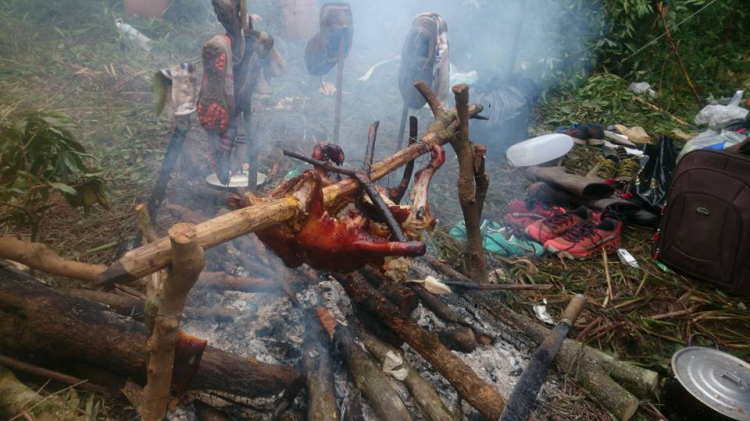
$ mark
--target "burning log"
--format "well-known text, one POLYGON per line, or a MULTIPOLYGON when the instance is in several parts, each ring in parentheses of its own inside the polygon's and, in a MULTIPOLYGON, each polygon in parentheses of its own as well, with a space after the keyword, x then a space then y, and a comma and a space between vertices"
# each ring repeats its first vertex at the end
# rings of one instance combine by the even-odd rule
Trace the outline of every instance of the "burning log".
POLYGON ((308 399, 307 404, 307 421, 326 421, 339 419, 339 413, 337 407, 330 346, 330 342, 320 324, 314 321, 318 317, 315 310, 309 309, 304 312, 307 320, 302 359, 305 370, 308 399))
POLYGON ((377 315, 383 322, 429 362, 455 389, 457 393, 461 396, 483 415, 491 419, 497 419, 502 412, 505 402, 504 398, 494 389, 478 377, 470 367, 443 345, 435 334, 425 331, 410 319, 402 314, 386 299, 381 295, 358 274, 354 273, 349 275, 337 275, 336 278, 345 289, 352 301, 361 305, 377 315))
MULTIPOLYGON (((555 360, 559 370, 569 373, 576 382, 594 396, 601 405, 619 419, 628 420, 638 407, 638 400, 635 395, 645 398, 655 395, 659 386, 659 377, 657 373, 616 359, 612 356, 571 339, 566 338, 555 360)), ((539 346, 551 331, 516 313, 504 304, 476 291, 468 291, 464 296, 479 305, 500 323, 498 328, 507 331, 509 326, 533 341, 539 346)), ((431 257, 425 257, 433 269, 450 277, 466 279, 464 275, 431 257)))
POLYGON ((405 359, 400 351, 381 341, 361 328, 356 329, 357 336, 361 341, 365 347, 381 364, 389 357, 388 353, 402 358, 402 362, 401 367, 408 372, 402 381, 409 391, 420 410, 432 421, 452 421, 451 413, 442 401, 431 384, 424 379, 405 359))
POLYGON ((348 366, 353 381, 355 385, 367 399, 379 420, 389 421, 404 420, 411 420, 410 414, 398 394, 391 386, 385 374, 364 350, 356 343, 354 335, 349 327, 338 323, 325 308, 319 308, 317 312, 321 324, 331 338, 337 345, 348 366))
MULTIPOLYGON (((197 235, 199 244, 205 249, 213 247, 245 234, 294 220, 302 210, 299 199, 288 196, 282 198, 271 200, 259 205, 234 211, 197 225, 197 235)), ((130 251, 98 277, 98 286, 109 286, 121 282, 131 282, 167 266, 171 259, 169 239, 162 239, 156 242, 130 251)), ((456 110, 443 112, 430 126, 420 141, 373 165, 372 169, 371 180, 377 180, 418 157, 431 151, 433 146, 445 144, 456 135, 459 119, 456 110)), ((328 208, 338 202, 345 201, 360 188, 356 180, 344 180, 323 189, 324 205, 328 208)), ((470 117, 478 115, 483 108, 479 105, 469 105, 465 116, 470 117)))
MULTIPOLYGON (((146 355, 142 350, 146 340, 145 327, 141 323, 109 311, 103 305, 78 298, 68 296, 49 287, 32 277, 0 266, 0 353, 41 365, 52 362, 68 366, 83 363, 108 370, 123 377, 130 377, 143 384, 146 371, 146 355)), ((290 367, 261 363, 254 364, 241 357, 208 346, 205 350, 197 373, 191 384, 190 389, 224 394, 238 401, 250 399, 274 397, 288 393, 299 385, 302 379, 300 373, 290 367)))

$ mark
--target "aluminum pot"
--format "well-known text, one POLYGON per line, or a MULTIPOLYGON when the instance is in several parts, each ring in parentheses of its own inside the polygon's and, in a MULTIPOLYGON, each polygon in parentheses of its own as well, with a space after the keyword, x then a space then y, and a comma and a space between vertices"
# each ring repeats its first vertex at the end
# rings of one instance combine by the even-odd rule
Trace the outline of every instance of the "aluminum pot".
POLYGON ((716 421, 733 420, 750 421, 750 364, 725 352, 719 350, 715 340, 707 336, 714 343, 714 348, 694 346, 695 335, 688 340, 688 346, 674 354, 671 362, 673 377, 667 380, 662 390, 663 413, 671 421, 716 421))

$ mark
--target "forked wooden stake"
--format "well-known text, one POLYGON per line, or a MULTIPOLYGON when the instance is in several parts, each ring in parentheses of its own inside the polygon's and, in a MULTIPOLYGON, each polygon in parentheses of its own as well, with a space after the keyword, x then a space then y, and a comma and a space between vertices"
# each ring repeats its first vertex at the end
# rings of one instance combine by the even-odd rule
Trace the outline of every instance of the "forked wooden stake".
POLYGON ((197 233, 194 224, 178 223, 169 230, 169 237, 172 245, 173 263, 171 276, 164 286, 162 300, 156 317, 153 336, 146 342, 150 357, 147 373, 148 381, 144 390, 143 419, 147 421, 159 421, 165 418, 170 397, 175 351, 178 338, 179 325, 188 295, 205 265, 204 253, 197 240, 197 233))

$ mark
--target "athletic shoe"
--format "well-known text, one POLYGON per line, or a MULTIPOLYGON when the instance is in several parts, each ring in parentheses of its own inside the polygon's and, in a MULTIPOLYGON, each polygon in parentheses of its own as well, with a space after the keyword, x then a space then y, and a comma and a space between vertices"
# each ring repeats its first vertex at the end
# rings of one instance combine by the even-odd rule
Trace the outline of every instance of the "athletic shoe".
POLYGON ((448 33, 446 21, 439 15, 435 13, 422 13, 415 18, 402 48, 399 72, 399 89, 405 105, 412 109, 419 109, 425 106, 426 100, 414 87, 415 82, 424 81, 431 89, 441 103, 446 99, 450 82, 448 33))
POLYGON ((351 48, 353 35, 353 20, 350 5, 345 3, 330 3, 324 5, 320 11, 320 29, 307 44, 304 58, 307 70, 311 75, 322 76, 328 73, 337 65, 340 46, 342 39, 344 43, 344 57, 348 57, 351 48))
POLYGON ((631 181, 637 176, 641 169, 640 162, 638 158, 632 158, 623 160, 618 170, 615 178, 619 181, 631 181))
POLYGON ((620 164, 620 158, 616 155, 609 155, 601 158, 595 166, 587 173, 586 177, 594 179, 608 180, 613 179, 617 175, 620 164))
POLYGON ((204 45, 202 54, 204 70, 197 108, 199 121, 206 131, 217 133, 225 133, 229 127, 230 120, 234 118, 234 86, 232 66, 232 56, 231 41, 227 35, 216 35, 204 45))
POLYGON ((547 241, 558 237, 564 234, 575 226, 583 223, 591 217, 591 211, 583 205, 577 209, 542 220, 535 221, 526 228, 525 232, 530 238, 539 243, 543 244, 547 241))
POLYGON ((513 229, 517 233, 521 234, 525 233, 525 229, 532 223, 536 221, 551 217, 555 215, 565 213, 564 209, 557 207, 551 207, 540 202, 522 201, 514 199, 510 203, 508 207, 508 212, 504 218, 504 223, 513 229))
POLYGON ((549 253, 559 254, 568 259, 586 259, 600 255, 603 249, 608 254, 615 253, 620 246, 622 230, 623 226, 621 222, 610 218, 604 218, 601 222, 595 225, 588 221, 582 224, 576 225, 560 237, 545 242, 544 246, 549 253))
POLYGON ((510 228, 492 221, 486 221, 482 225, 481 229, 483 238, 483 243, 484 249, 493 253, 504 257, 533 255, 539 257, 543 255, 545 251, 541 244, 523 239, 515 236, 511 234, 510 228))

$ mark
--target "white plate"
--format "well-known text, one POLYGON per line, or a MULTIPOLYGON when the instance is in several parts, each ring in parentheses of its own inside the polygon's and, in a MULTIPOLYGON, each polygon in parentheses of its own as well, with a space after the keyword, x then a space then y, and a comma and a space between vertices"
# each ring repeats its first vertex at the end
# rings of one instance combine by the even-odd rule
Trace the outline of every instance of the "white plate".
MULTIPOLYGON (((225 188, 247 187, 248 181, 248 176, 245 172, 241 173, 233 174, 230 178, 229 184, 225 185, 221 183, 215 173, 211 173, 210 175, 206 177, 206 181, 213 186, 225 188)), ((257 185, 260 185, 264 183, 267 177, 266 175, 261 173, 257 173, 257 185)))

